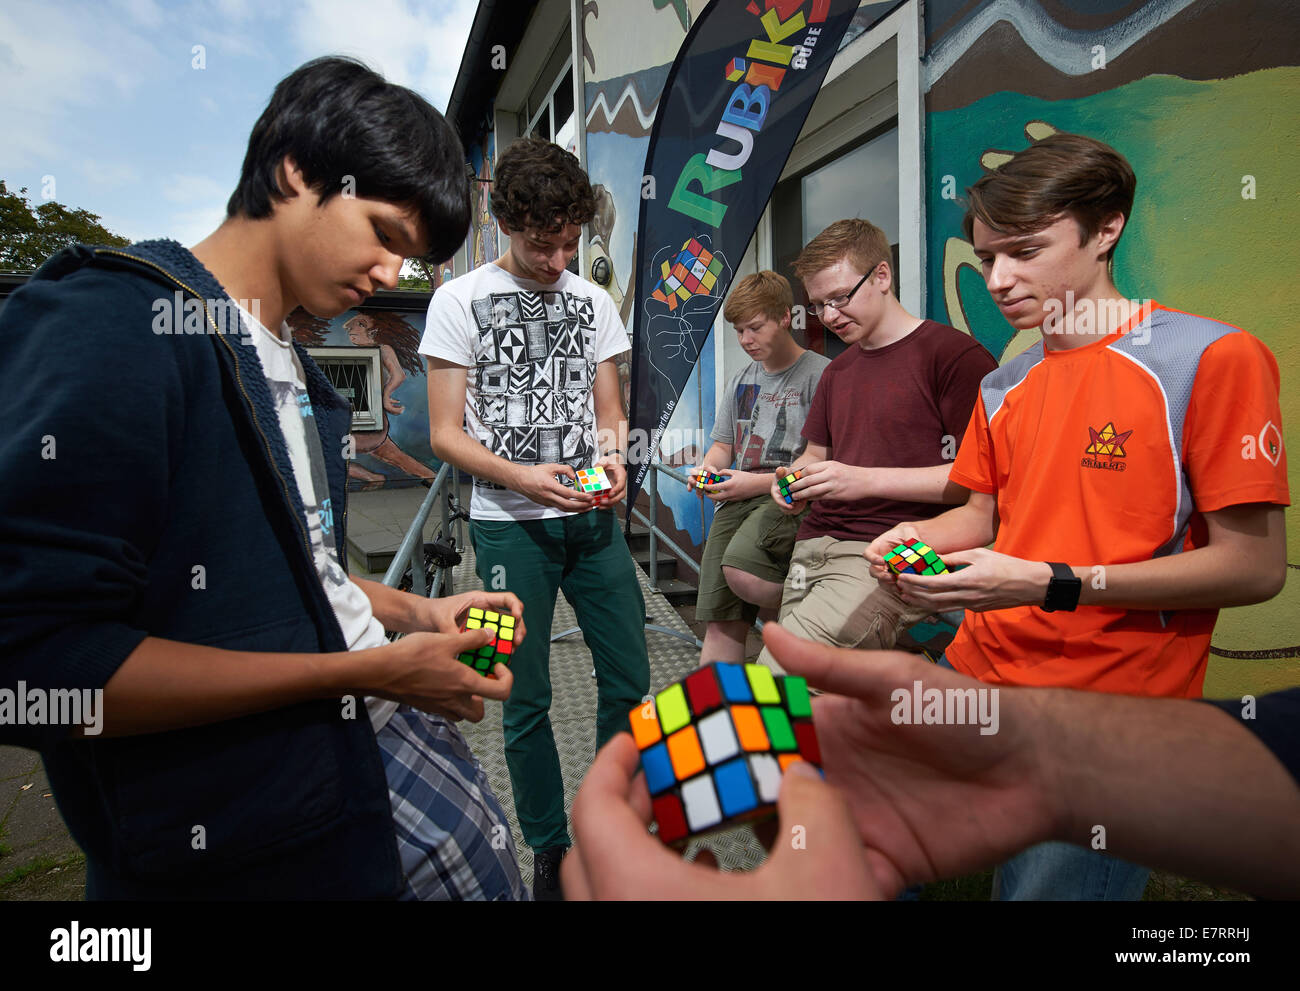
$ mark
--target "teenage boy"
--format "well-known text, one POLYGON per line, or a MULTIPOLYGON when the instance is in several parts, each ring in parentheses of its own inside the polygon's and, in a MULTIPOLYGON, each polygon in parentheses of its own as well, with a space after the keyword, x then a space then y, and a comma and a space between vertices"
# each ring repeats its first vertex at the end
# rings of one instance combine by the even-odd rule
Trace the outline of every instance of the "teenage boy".
POLYGON ((437 456, 474 476, 470 536, 484 587, 513 590, 523 601, 532 636, 512 658, 514 688, 503 712, 506 751, 516 809, 524 838, 534 853, 534 895, 540 899, 559 899, 558 867, 569 844, 561 771, 549 714, 552 697, 549 662, 552 617, 558 590, 570 601, 593 657, 598 681, 597 748, 626 725, 626 715, 649 690, 649 667, 644 634, 644 602, 635 566, 613 512, 593 510, 593 497, 572 487, 578 469, 602 465, 613 486, 606 509, 622 498, 626 488, 625 449, 627 429, 615 359, 630 346, 610 297, 603 289, 565 270, 595 209, 594 193, 576 158, 559 146, 536 138, 512 142, 497 162, 491 209, 510 245, 502 257, 442 286, 432 298, 420 351, 428 357, 431 446, 437 456))
POLYGON ((1 681, 46 693, 102 689, 103 734, 47 725, 0 728, 0 740, 40 749, 62 814, 85 854, 90 898, 526 898, 513 852, 493 842, 508 826, 483 774, 449 719, 482 719, 482 699, 509 695, 509 670, 488 681, 457 661, 458 653, 487 639, 482 632, 456 634, 458 615, 471 601, 521 614, 514 596, 482 594, 435 602, 346 576, 344 443, 351 411, 291 335, 284 317, 297 306, 325 319, 340 315, 380 286, 394 287, 404 257, 445 258, 463 238, 470 216, 461 145, 442 117, 421 98, 350 60, 326 57, 285 77, 255 127, 226 221, 191 252, 173 241, 144 242, 125 249, 73 247, 55 256, 9 300, 0 317, 0 407, 11 426, 0 446, 0 536, 10 559, 0 574, 1 681), (75 362, 50 362, 55 351, 76 353, 75 362), (389 645, 386 629, 410 634, 389 645))
MULTIPOLYGON (((781 600, 780 625, 804 638, 840 647, 890 648, 904 630, 934 610, 906 606, 892 588, 877 585, 863 554, 869 543, 901 522, 935 516, 939 503, 961 501, 966 492, 947 481, 949 463, 975 403, 981 378, 997 366, 991 355, 968 334, 906 312, 893 293, 890 244, 882 231, 864 219, 839 220, 811 240, 793 265, 810 299, 809 310, 849 346, 823 373, 803 430, 808 446, 791 467, 777 469, 777 476, 802 468, 803 477, 791 487, 795 502, 787 504, 773 479, 771 498, 783 512, 794 514, 813 504, 801 524, 781 600)), ((759 660, 775 665, 766 648, 759 660)))
POLYGON ((710 436, 714 442, 704 457, 701 469, 725 476, 726 480, 703 491, 717 503, 702 559, 696 618, 707 623, 700 662, 743 662, 747 631, 762 609, 774 619, 800 519, 777 510, 769 497, 774 468, 791 462, 803 451, 802 427, 814 393, 829 359, 798 346, 790 331, 792 293, 787 279, 773 271, 762 271, 743 278, 730 293, 723 316, 735 329, 741 346, 752 360, 729 381, 710 436))
MULTIPOLYGON (((1053 686, 1154 697, 1199 697, 1218 608, 1261 602, 1278 593, 1286 577, 1282 506, 1289 504, 1275 358, 1259 340, 1231 325, 1122 297, 1112 280, 1111 260, 1132 208, 1136 179, 1128 162, 1110 146, 1079 135, 1057 134, 1036 143, 971 186, 965 223, 993 300, 1016 330, 1042 327, 1042 340, 986 377, 951 479, 973 491, 967 504, 934 519, 896 528, 868 549, 875 573, 890 582, 881 558, 888 541, 917 535, 952 565, 968 565, 956 574, 896 582, 906 601, 928 608, 969 610, 945 657, 953 668, 992 684, 1053 686)), ((994 892, 1003 899, 1139 899, 1149 871, 1091 850, 1051 844, 1032 848, 999 868, 994 892)))

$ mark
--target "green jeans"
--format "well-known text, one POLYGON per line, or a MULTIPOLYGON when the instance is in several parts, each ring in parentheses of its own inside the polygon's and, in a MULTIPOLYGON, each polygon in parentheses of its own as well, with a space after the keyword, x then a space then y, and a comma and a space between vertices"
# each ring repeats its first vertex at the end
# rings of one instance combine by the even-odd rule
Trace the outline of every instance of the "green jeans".
POLYGON ((516 521, 473 520, 469 529, 479 575, 487 590, 512 592, 523 601, 526 638, 509 665, 515 682, 503 713, 505 747, 516 811, 525 841, 533 849, 569 845, 561 769, 549 716, 552 694, 549 663, 551 628, 557 591, 562 590, 573 610, 593 658, 597 677, 596 750, 628 725, 628 713, 642 702, 649 689, 649 668, 644 629, 645 605, 635 566, 613 510, 594 510, 581 514, 544 520, 516 521))

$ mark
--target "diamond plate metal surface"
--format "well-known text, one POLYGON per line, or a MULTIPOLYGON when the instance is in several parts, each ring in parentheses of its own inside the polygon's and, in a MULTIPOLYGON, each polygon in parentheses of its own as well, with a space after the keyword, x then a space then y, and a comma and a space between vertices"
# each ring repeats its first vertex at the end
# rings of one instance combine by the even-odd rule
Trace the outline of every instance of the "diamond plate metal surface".
MULTIPOLYGON (((592 657, 579 631, 551 644, 552 703, 550 716, 564 782, 566 814, 570 814, 576 792, 595 757, 596 679, 592 677, 592 657)), ((461 723, 459 727, 488 776, 499 803, 509 819, 525 880, 532 879, 532 850, 524 844, 515 812, 504 748, 501 703, 487 701, 484 720, 477 724, 461 723)), ((652 693, 688 675, 699 663, 699 650, 685 641, 656 631, 646 631, 652 693)), ((765 860, 765 852, 747 825, 691 842, 685 855, 692 860, 701 848, 709 848, 723 870, 750 870, 765 860)), ((663 596, 651 587, 645 573, 637 567, 650 622, 690 636, 690 630, 663 596)), ((464 563, 455 571, 455 592, 483 587, 475 572, 472 550, 466 547, 464 563)), ((552 626, 553 635, 578 626, 573 611, 562 595, 558 595, 552 626)))

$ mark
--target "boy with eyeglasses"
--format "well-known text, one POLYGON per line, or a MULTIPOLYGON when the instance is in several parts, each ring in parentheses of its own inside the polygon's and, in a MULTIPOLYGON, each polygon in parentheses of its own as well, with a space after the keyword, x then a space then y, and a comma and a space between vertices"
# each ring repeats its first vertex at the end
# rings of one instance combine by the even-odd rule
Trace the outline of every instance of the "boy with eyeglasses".
MULTIPOLYGON (((824 370, 803 429, 806 451, 787 469, 777 469, 771 492, 776 505, 791 515, 812 504, 801 525, 782 594, 779 624, 801 637, 839 647, 891 648, 902 632, 933 610, 907 606, 892 588, 878 585, 862 553, 873 540, 902 522, 934 516, 942 503, 962 502, 967 491, 947 482, 948 462, 956 450, 977 397, 980 379, 998 366, 979 342, 955 329, 908 313, 893 294, 890 244, 881 229, 863 219, 849 219, 834 223, 807 244, 793 267, 808 293, 811 311, 849 347, 824 370), (802 471, 787 503, 775 480, 796 469, 802 471)), ((766 648, 759 660, 778 667, 766 648)))

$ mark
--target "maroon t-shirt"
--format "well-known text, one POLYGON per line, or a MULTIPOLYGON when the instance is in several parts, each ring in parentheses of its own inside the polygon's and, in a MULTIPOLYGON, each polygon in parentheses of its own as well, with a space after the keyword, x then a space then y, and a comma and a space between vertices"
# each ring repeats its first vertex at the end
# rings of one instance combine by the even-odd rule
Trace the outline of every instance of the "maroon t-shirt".
MULTIPOLYGON (((829 459, 849 465, 871 467, 927 467, 952 461, 977 400, 981 379, 998 366, 991 354, 971 336, 928 319, 906 337, 882 348, 865 350, 854 343, 824 370, 802 432, 809 443, 829 447, 829 459)), ((797 534, 799 540, 822 536, 869 542, 899 523, 931 518, 952 507, 940 504, 900 502, 872 498, 854 501, 814 500, 797 534)))

